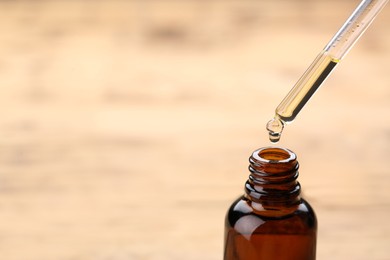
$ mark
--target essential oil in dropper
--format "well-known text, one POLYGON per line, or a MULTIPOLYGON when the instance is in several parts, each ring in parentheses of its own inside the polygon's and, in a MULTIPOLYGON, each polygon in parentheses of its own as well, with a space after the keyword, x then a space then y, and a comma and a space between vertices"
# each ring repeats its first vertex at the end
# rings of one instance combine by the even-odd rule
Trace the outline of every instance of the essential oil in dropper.
POLYGON ((284 124, 293 121, 302 108, 321 85, 337 64, 340 61, 324 52, 317 56, 317 57, 299 80, 282 101, 276 109, 275 117, 267 123, 267 129, 269 132, 269 137, 271 142, 276 142, 280 139, 284 124))

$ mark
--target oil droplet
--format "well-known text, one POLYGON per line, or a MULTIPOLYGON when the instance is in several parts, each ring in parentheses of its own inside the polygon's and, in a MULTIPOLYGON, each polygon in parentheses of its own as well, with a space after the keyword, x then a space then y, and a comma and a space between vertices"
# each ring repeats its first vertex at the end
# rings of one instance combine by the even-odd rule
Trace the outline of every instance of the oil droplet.
POLYGON ((281 134, 277 133, 271 133, 270 131, 269 135, 269 139, 272 143, 276 143, 280 140, 281 136, 281 134))
POLYGON ((283 121, 277 116, 276 115, 273 119, 268 122, 266 127, 269 133, 269 140, 273 143, 275 143, 279 141, 280 140, 282 131, 283 131, 284 125, 283 121))

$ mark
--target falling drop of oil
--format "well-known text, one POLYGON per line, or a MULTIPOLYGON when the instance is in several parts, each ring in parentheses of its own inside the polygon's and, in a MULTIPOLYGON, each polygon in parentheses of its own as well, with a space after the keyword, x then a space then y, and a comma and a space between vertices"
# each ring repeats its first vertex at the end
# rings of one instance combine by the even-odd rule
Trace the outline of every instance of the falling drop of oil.
POLYGON ((276 115, 273 119, 268 122, 266 127, 269 133, 269 140, 273 143, 275 143, 279 141, 280 140, 282 131, 283 131, 284 125, 283 121, 277 116, 276 115))

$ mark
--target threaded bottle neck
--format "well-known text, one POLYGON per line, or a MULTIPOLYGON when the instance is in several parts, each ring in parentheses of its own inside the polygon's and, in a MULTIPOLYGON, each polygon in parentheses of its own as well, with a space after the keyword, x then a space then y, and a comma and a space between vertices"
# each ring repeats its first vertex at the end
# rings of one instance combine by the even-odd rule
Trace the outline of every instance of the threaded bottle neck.
POLYGON ((250 163, 249 168, 250 173, 249 178, 245 185, 246 197, 253 202, 256 203, 265 209, 276 209, 282 207, 290 207, 300 202, 300 185, 297 179, 299 174, 298 171, 299 165, 295 153, 287 149, 274 147, 266 147, 254 151, 249 160, 250 163))

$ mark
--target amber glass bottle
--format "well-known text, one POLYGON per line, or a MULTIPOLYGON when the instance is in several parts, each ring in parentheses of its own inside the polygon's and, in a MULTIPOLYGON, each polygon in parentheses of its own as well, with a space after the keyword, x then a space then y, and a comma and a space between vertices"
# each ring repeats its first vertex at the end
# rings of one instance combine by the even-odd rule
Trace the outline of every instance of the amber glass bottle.
POLYGON ((245 194, 236 200, 229 209, 225 221, 225 235, 224 260, 314 260, 316 255, 317 220, 312 208, 300 195, 301 187, 297 180, 298 174, 298 162, 294 153, 287 149, 270 147, 256 150, 250 158, 249 178, 245 185, 245 194))

